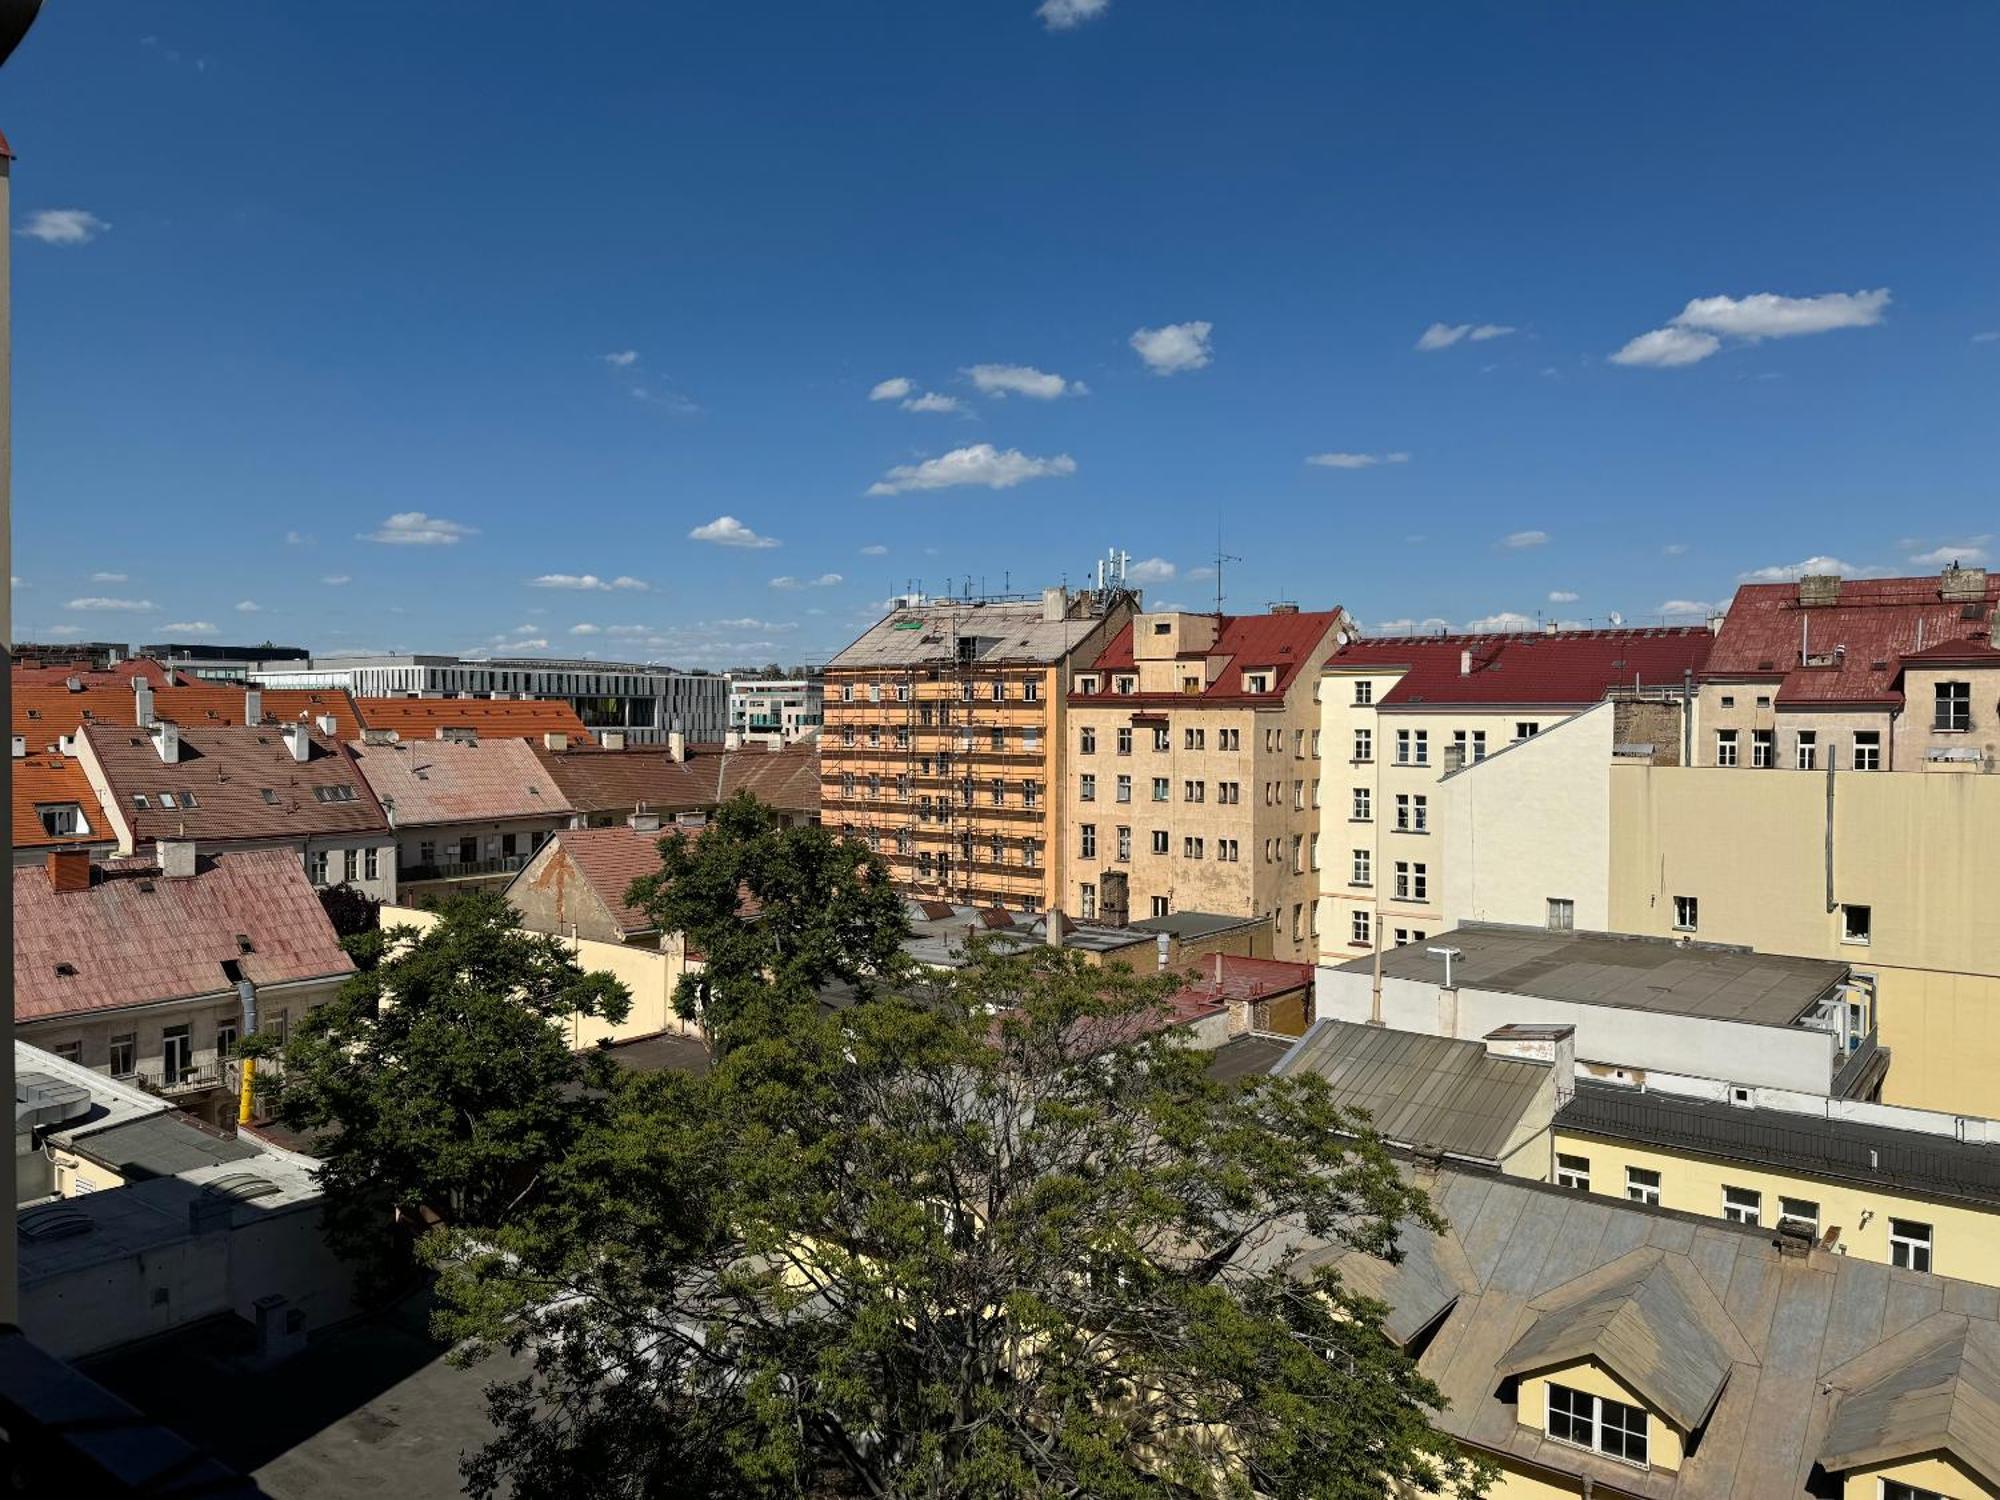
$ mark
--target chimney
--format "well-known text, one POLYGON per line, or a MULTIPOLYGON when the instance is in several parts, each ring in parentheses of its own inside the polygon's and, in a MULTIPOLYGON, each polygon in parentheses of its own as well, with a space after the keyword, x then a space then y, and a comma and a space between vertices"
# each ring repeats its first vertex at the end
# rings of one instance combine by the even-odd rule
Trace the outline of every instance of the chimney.
POLYGON ((1981 567, 1964 567, 1956 561, 1941 571, 1939 597, 1943 603, 1976 603, 1984 601, 1987 588, 1987 571, 1981 567))
POLYGON ((1472 673, 1473 655, 1471 648, 1461 648, 1459 666, 1460 676, 1468 676, 1472 673))
POLYGON ((732 729, 725 733, 724 747, 726 751, 736 751, 742 748, 743 738, 740 731, 732 729))
POLYGON ((1059 623, 1066 618, 1068 604, 1066 589, 1062 587, 1049 587, 1042 590, 1042 623, 1059 623))
POLYGON ((304 763, 310 760, 314 748, 306 724, 293 722, 280 726, 281 737, 295 762, 304 763))
POLYGON ((1521 1059, 1551 1065, 1555 1075, 1555 1098, 1558 1108, 1567 1103, 1575 1094, 1575 1027, 1564 1024, 1536 1024, 1517 1023, 1502 1026, 1483 1037, 1488 1055, 1521 1059))
POLYGON ((47 858, 47 873, 51 890, 58 893, 70 893, 86 891, 91 887, 91 859, 88 851, 81 849, 62 849, 50 852, 47 858))
POLYGON ((601 747, 607 750, 622 751, 626 748, 626 733, 621 729, 607 729, 598 731, 598 737, 601 747))
MULTIPOLYGON (((686 742, 684 734, 679 730, 673 730, 668 737, 668 753, 673 762, 680 764, 686 761, 686 742)), ((622 748, 622 743, 616 746, 608 744, 608 737, 600 737, 606 739, 606 748, 622 748)))
POLYGON ((135 723, 141 728, 150 728, 155 721, 154 695, 151 686, 141 678, 134 678, 135 723))
POLYGON ((478 745, 478 733, 476 729, 468 726, 455 726, 441 725, 436 728, 435 738, 440 741, 466 745, 478 745))
POLYGON ((546 750, 554 752, 565 752, 568 747, 568 734, 561 732, 551 731, 544 734, 543 741, 546 750))
POLYGON ((262 722, 262 694, 260 689, 252 688, 245 691, 244 700, 244 713, 243 722, 247 725, 255 725, 262 722))
POLYGON ((1552 619, 1544 623, 1543 634, 1550 637, 1558 635, 1561 629, 1560 624, 1557 620, 1552 619))
POLYGON ((1797 601, 1801 607, 1811 607, 1833 605, 1839 601, 1842 579, 1836 574, 1808 574, 1801 578, 1798 586, 1797 601))
POLYGON ((640 832, 658 832, 661 827, 661 820, 657 812, 648 811, 643 801, 627 819, 627 824, 632 830, 640 832))
POLYGON ((338 721, 331 713, 323 713, 314 720, 315 725, 323 735, 332 738, 338 733, 338 721))
POLYGON ((1045 918, 1045 942, 1049 947, 1060 950, 1064 945, 1063 917, 1060 907, 1052 906, 1047 910, 1045 918))
POLYGON ((25 758, 27 751, 27 740, 25 735, 15 734, 12 738, 12 759, 19 759, 25 758))
POLYGON ((197 872, 197 846, 194 841, 186 839, 162 839, 156 841, 155 851, 163 876, 172 878, 193 877, 197 872))
POLYGON ((393 729, 373 728, 364 728, 361 737, 364 746, 389 746, 398 743, 400 738, 399 733, 393 729))
POLYGON ((153 724, 151 734, 154 746, 162 762, 169 765, 177 764, 180 758, 180 743, 178 726, 171 721, 159 720, 153 724))

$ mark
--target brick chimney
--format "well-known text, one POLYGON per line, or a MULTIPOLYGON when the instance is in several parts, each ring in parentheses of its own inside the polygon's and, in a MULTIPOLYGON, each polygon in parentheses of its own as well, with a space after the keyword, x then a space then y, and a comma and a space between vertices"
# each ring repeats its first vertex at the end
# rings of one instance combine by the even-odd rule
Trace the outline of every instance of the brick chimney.
POLYGON ((51 889, 59 894, 87 891, 91 885, 91 861, 89 851, 80 849, 61 849, 50 852, 47 858, 47 873, 51 889))
POLYGON ((1984 601, 1987 588, 1987 571, 1981 567, 1965 567, 1956 562, 1941 571, 1939 595, 1941 601, 1949 603, 1975 603, 1984 601))
POLYGON ((245 690, 244 715, 243 722, 247 725, 255 725, 262 722, 262 694, 260 689, 252 688, 245 690))
POLYGON ((1575 1029, 1572 1025, 1515 1023, 1503 1026, 1487 1034, 1484 1039, 1488 1055, 1514 1058, 1548 1064, 1555 1070, 1555 1096, 1558 1107, 1568 1102, 1575 1094, 1575 1029))
POLYGON ((1842 581, 1837 574, 1809 574, 1801 578, 1798 585, 1797 600, 1801 607, 1816 607, 1836 604, 1840 596, 1842 581))

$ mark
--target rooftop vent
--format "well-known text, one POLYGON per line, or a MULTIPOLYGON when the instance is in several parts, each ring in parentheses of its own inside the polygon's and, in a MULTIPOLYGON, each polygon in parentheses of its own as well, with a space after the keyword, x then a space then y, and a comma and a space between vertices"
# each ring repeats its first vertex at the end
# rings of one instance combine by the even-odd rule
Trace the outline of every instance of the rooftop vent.
POLYGON ((74 1238, 90 1233, 94 1225, 87 1215, 60 1202, 21 1213, 17 1221, 18 1234, 23 1239, 42 1242, 74 1238))

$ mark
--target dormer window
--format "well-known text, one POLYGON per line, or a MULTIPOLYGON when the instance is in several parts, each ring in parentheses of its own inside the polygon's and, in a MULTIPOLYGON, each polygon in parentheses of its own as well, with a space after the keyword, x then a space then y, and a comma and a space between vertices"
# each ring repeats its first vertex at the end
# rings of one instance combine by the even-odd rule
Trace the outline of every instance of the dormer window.
POLYGON ((1129 675, 1121 675, 1113 678, 1113 686, 1114 692, 1123 695, 1130 695, 1136 691, 1136 677, 1129 675))
POLYGON ((1582 1447, 1614 1459, 1643 1467, 1648 1464, 1648 1415, 1643 1408, 1579 1390, 1551 1381, 1547 1388, 1547 1433, 1552 1439, 1582 1447))
POLYGON ((1272 675, 1269 671, 1246 671, 1243 675, 1244 691, 1248 693, 1266 693, 1271 691, 1272 675))
POLYGON ((1099 679, 1095 674, 1079 676, 1076 681, 1076 690, 1083 694, 1095 694, 1098 690, 1099 679))

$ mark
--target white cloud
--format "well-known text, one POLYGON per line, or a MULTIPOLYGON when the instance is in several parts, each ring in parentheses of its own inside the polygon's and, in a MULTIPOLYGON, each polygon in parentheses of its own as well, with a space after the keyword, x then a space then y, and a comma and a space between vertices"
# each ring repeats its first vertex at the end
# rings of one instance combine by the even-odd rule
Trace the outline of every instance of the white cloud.
POLYGON ((2000 342, 2000 330, 1991 330, 1977 333, 1971 336, 1971 341, 1975 343, 1989 343, 2000 342))
POLYGON ((284 542, 290 546, 306 546, 313 545, 315 539, 296 530, 290 530, 285 533, 284 542))
POLYGON ((1483 342, 1515 333, 1517 329, 1514 325, 1480 324, 1473 328, 1469 336, 1473 342, 1483 342))
POLYGON ((1980 535, 1911 555, 1907 560, 1910 565, 1941 568, 1954 563, 1962 563, 1969 566, 1983 566, 1991 559, 1990 544, 1993 540, 1990 535, 1980 535))
POLYGON ((1512 611, 1502 611, 1492 615, 1467 621, 1466 631, 1475 633, 1521 631, 1535 629, 1537 622, 1531 617, 1512 611))
POLYGON ((128 581, 128 575, 122 572, 99 571, 91 573, 91 581, 103 583, 123 583, 128 581))
POLYGON ((47 244, 69 246, 86 244, 111 227, 109 223, 84 209, 43 209, 31 214, 17 233, 47 244))
POLYGON ((1662 551, 1665 556, 1684 556, 1690 549, 1687 543, 1671 543, 1663 546, 1662 551))
POLYGON ((770 587, 783 590, 790 590, 815 587, 832 587, 844 582, 843 574, 828 572, 813 578, 800 579, 788 575, 770 579, 770 587))
POLYGON ((859 549, 862 556, 880 556, 887 555, 890 549, 886 545, 880 544, 870 544, 859 549))
POLYGON ((956 413, 963 410, 963 405, 957 398, 934 392, 927 392, 921 396, 905 400, 901 404, 903 410, 918 413, 956 413))
POLYGON ((640 356, 637 350, 628 349, 604 354, 602 358, 605 363, 615 368, 623 369, 633 367, 639 360, 640 356))
POLYGON ((1576 592, 1564 590, 1550 591, 1547 596, 1548 602, 1560 604, 1577 602, 1579 596, 1576 592))
POLYGON ((1670 617, 1696 617, 1705 618, 1711 615, 1726 612, 1726 604, 1707 601, 1680 599, 1670 599, 1661 603, 1657 611, 1660 615, 1670 617))
POLYGON ((1403 464, 1409 462, 1410 454, 1404 451, 1376 453, 1335 451, 1309 455, 1305 461, 1308 465, 1347 470, 1357 470, 1385 464, 1403 464))
POLYGON ((1696 363, 1716 353, 1721 342, 1712 334, 1671 327, 1653 330, 1632 339, 1609 357, 1611 363, 1631 367, 1675 368, 1696 363))
POLYGON ((1367 627, 1370 632, 1379 635, 1406 635, 1416 633, 1417 623, 1413 618, 1404 617, 1388 620, 1375 622, 1367 627))
POLYGON ((751 528, 732 516, 722 515, 713 521, 692 529, 689 534, 689 539, 726 546, 759 549, 773 548, 782 545, 777 539, 759 535, 751 528))
POLYGON ((1067 380, 1059 374, 1045 372, 1030 366, 985 363, 968 367, 963 371, 981 393, 997 399, 1012 394, 1043 400, 1088 394, 1088 389, 1082 382, 1067 380))
POLYGON ((570 627, 568 633, 575 636, 593 636, 601 633, 601 627, 593 623, 581 622, 570 627))
POLYGON ((245 599, 237 603, 234 607, 238 613, 254 613, 261 612, 262 608, 256 601, 245 599))
POLYGON ((893 377, 879 382, 870 390, 868 399, 872 401, 901 400, 909 396, 914 388, 913 382, 905 377, 893 377))
POLYGON ((82 627, 70 624, 58 624, 40 628, 33 634, 57 637, 67 637, 82 634, 82 627))
POLYGON ((1676 326, 1747 339, 1790 337, 1879 324, 1892 295, 1884 289, 1796 298, 1764 293, 1739 299, 1723 296, 1693 299, 1673 321, 1676 326))
POLYGON ((1853 565, 1831 556, 1815 555, 1795 563, 1768 566, 1740 574, 1738 581, 1748 583, 1792 582, 1808 574, 1856 577, 1879 573, 1878 569, 1853 565))
POLYGON ((1210 341, 1213 324, 1207 321, 1192 321, 1153 329, 1140 328, 1131 335, 1130 345, 1154 374, 1167 375, 1203 368, 1211 362, 1212 353, 1210 341))
POLYGON ((1178 571, 1175 564, 1158 557, 1153 557, 1130 564, 1126 575, 1129 582, 1142 585, 1164 583, 1174 579, 1178 571))
POLYGON ((641 625, 616 625, 607 628, 606 634, 612 637, 621 638, 632 638, 648 636, 655 633, 652 627, 641 625))
POLYGON ((1508 534, 1498 545, 1506 549, 1515 550, 1538 547, 1546 544, 1549 540, 1549 534, 1540 530, 1523 530, 1508 534))
POLYGON ((455 545, 466 537, 477 534, 477 528, 417 511, 392 514, 376 532, 359 534, 358 539, 385 544, 402 545, 455 545))
POLYGON ((1109 8, 1110 0, 1042 0, 1035 13, 1049 31, 1070 31, 1087 22, 1101 17, 1109 8))
POLYGON ((530 587, 590 591, 649 591, 650 585, 643 580, 623 574, 608 581, 593 574, 574 575, 566 574, 545 574, 530 580, 530 587))
POLYGON ((99 596, 86 596, 69 600, 65 607, 72 610, 112 612, 150 612, 157 608, 153 601, 99 596))
POLYGON ((170 622, 159 627, 160 632, 169 636, 206 636, 218 633, 218 627, 211 622, 197 620, 191 621, 170 622))
POLYGON ((1449 325, 1434 321, 1421 335, 1415 346, 1419 352, 1434 352, 1448 348, 1464 340, 1483 342, 1517 332, 1515 326, 1486 323, 1449 325))
POLYGON ((1017 449, 998 450, 991 444, 983 443, 957 449, 919 464, 896 466, 866 491, 870 496, 885 496, 911 491, 977 485, 997 489, 1009 488, 1029 480, 1046 477, 1066 477, 1076 472, 1076 463, 1067 453, 1044 458, 1025 455, 1017 449))
POLYGON ((320 580, 324 585, 333 586, 344 586, 352 581, 350 575, 340 574, 324 575, 320 580))

